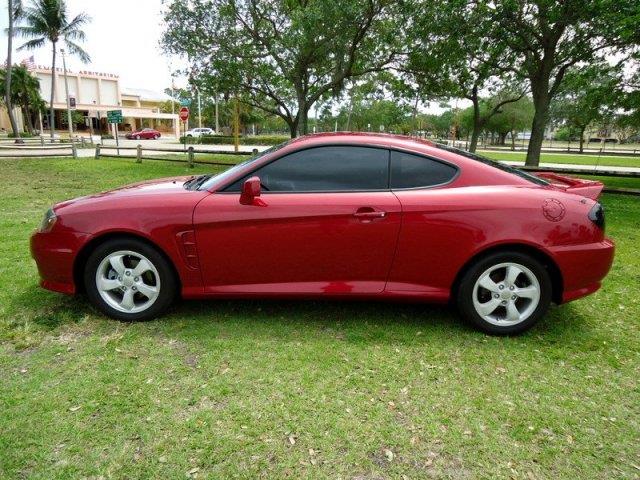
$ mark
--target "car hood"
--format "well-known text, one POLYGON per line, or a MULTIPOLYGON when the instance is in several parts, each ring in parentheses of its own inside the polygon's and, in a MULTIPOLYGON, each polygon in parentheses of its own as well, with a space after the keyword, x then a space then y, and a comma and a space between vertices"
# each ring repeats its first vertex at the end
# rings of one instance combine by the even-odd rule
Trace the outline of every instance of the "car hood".
POLYGON ((90 204, 103 204, 110 203, 119 204, 124 200, 131 206, 133 201, 137 206, 141 201, 162 202, 166 202, 169 197, 175 197, 194 196, 194 193, 203 193, 201 192, 186 190, 183 185, 192 176, 183 176, 179 177, 175 177, 152 180, 127 185, 95 194, 76 198, 58 203, 54 207, 54 211, 75 209, 90 204))

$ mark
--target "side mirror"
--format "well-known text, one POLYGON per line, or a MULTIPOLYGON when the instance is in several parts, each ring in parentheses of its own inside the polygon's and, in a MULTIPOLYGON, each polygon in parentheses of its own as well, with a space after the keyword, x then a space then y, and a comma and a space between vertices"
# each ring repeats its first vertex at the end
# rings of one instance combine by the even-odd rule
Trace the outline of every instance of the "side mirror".
POLYGON ((240 198, 240 203, 244 205, 257 205, 256 199, 260 196, 261 192, 261 182, 259 177, 254 176, 247 179, 242 186, 242 190, 240 198))

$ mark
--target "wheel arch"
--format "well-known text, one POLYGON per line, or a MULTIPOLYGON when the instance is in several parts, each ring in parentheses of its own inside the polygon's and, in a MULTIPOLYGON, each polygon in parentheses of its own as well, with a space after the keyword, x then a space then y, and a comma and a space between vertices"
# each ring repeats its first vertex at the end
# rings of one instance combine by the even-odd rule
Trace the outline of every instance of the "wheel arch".
POLYGON ((552 283, 552 301, 557 304, 562 303, 563 287, 564 289, 562 274, 557 264, 551 256, 541 249, 529 244, 519 243, 505 243, 487 247, 475 253, 462 267, 458 272, 451 287, 451 298, 456 299, 461 279, 471 266, 481 259, 489 255, 500 252, 509 251, 513 251, 525 254, 534 258, 544 265, 550 276, 552 283))
POLYGON ((173 261, 169 255, 158 245, 144 236, 129 232, 117 231, 109 231, 94 237, 82 247, 74 259, 73 270, 73 279, 78 293, 84 293, 85 288, 83 278, 84 268, 89 257, 94 250, 99 246, 109 241, 117 239, 134 239, 142 242, 153 248, 164 257, 170 266, 177 284, 178 291, 180 291, 182 283, 180 276, 173 261))

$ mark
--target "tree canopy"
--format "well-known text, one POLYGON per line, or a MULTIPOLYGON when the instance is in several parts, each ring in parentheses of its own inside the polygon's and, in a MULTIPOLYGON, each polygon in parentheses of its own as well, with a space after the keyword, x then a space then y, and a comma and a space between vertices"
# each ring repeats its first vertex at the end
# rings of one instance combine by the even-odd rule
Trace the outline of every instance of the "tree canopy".
POLYGON ((294 2, 286 0, 173 0, 165 12, 165 30, 161 44, 166 52, 184 57, 190 64, 188 74, 202 89, 211 92, 230 92, 245 103, 282 118, 288 124, 292 136, 308 133, 308 112, 317 101, 340 94, 347 80, 387 67, 394 58, 393 33, 389 27, 393 2, 389 0, 333 0, 294 2))

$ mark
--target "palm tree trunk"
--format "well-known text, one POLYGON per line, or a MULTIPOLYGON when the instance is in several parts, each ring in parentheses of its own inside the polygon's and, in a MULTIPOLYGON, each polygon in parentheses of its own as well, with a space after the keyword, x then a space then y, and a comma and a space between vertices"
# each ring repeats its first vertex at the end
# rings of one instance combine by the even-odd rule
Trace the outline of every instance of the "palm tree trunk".
POLYGON ((50 107, 50 122, 49 120, 51 142, 54 140, 55 123, 54 110, 55 84, 56 52, 56 42, 52 42, 52 56, 51 79, 51 84, 50 107))
POLYGON ((35 130, 33 124, 32 117, 32 113, 31 111, 28 107, 24 106, 22 107, 23 117, 25 121, 29 135, 33 135, 35 130))
POLYGON ((8 0, 8 10, 9 22, 8 29, 8 44, 7 65, 5 79, 5 103, 13 132, 14 134, 16 143, 23 143, 23 140, 21 140, 15 117, 15 114, 11 100, 11 87, 12 65, 12 49, 13 29, 14 17, 13 0, 8 0))

